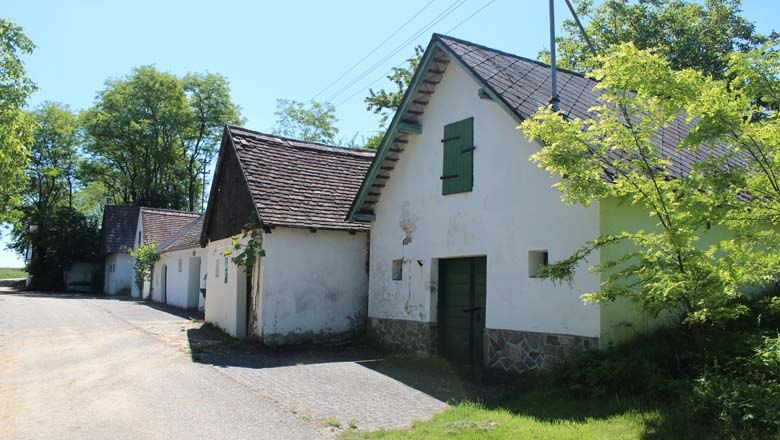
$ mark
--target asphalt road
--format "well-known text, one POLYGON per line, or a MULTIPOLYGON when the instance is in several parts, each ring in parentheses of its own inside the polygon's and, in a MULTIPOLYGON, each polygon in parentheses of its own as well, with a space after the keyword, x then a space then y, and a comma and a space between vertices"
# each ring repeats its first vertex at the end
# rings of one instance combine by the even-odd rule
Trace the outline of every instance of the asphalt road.
POLYGON ((193 362, 188 352, 185 334, 192 323, 188 320, 135 302, 56 295, 26 295, 0 291, 0 438, 5 439, 267 439, 312 439, 333 437, 336 433, 272 399, 211 365, 193 362))

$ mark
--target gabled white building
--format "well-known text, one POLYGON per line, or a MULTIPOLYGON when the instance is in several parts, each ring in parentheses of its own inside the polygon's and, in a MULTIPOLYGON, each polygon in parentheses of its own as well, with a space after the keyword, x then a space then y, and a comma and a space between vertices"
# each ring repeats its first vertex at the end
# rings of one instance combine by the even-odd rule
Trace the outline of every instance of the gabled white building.
MULTIPOLYGON (((159 247, 198 219, 200 214, 191 212, 141 207, 107 205, 104 210, 101 233, 100 253, 103 260, 103 292, 108 295, 129 295, 140 299, 141 293, 135 281, 134 264, 130 251, 148 243, 156 243, 159 247)), ((154 287, 148 281, 143 290, 143 297, 148 298, 154 287)))
MULTIPOLYGON (((139 211, 139 215, 134 236, 134 249, 152 243, 156 244, 159 252, 160 247, 182 230, 200 217, 200 214, 194 212, 142 207, 139 211)), ((154 300, 159 301, 160 293, 154 291, 167 288, 164 284, 155 283, 153 271, 151 279, 146 282, 142 292, 133 280, 131 294, 135 298, 146 298, 150 297, 154 300)))
MULTIPOLYGON (((434 35, 350 210, 349 219, 371 222, 369 297, 370 333, 389 347, 438 353, 453 360, 516 372, 545 367, 563 353, 596 346, 628 315, 607 306, 583 304, 580 295, 599 290, 600 276, 583 269, 576 274, 571 285, 558 285, 535 275, 540 265, 567 257, 607 228, 624 226, 621 222, 604 223, 603 206, 571 206, 562 202, 553 177, 528 160, 542 145, 530 142, 517 124, 550 101, 549 65, 442 35, 434 35)), ((559 78, 562 113, 582 117, 595 102, 594 81, 561 70, 559 78)))
POLYGON ((235 336, 257 338, 269 345, 348 338, 362 332, 366 318, 368 271, 368 225, 345 220, 347 211, 373 156, 373 152, 349 149, 273 136, 237 127, 226 127, 224 133, 204 223, 201 245, 205 246, 208 269, 205 304, 205 319, 235 336), (242 233, 252 228, 260 234, 265 255, 250 269, 235 264, 233 259, 243 250, 235 248, 234 239, 245 246, 247 241, 242 233))
POLYGON ((184 309, 190 309, 203 310, 205 297, 202 292, 205 288, 205 279, 207 272, 207 266, 206 249, 202 248, 199 243, 203 224, 203 216, 199 216, 158 247, 157 251, 160 257, 154 267, 152 277, 152 300, 184 309))

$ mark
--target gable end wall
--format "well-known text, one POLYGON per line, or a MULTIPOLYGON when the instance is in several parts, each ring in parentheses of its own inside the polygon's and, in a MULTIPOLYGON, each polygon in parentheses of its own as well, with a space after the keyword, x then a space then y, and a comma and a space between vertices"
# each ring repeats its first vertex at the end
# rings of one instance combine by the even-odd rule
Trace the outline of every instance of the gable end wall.
POLYGON ((449 66, 422 118, 422 134, 413 136, 392 174, 376 207, 376 221, 372 224, 369 287, 369 314, 372 322, 382 319, 436 323, 438 258, 487 256, 487 299, 486 328, 491 329, 592 338, 599 338, 599 307, 582 303, 579 295, 598 289, 599 277, 584 270, 577 273, 572 289, 528 276, 528 251, 548 249, 550 261, 567 257, 588 240, 595 238, 599 231, 599 212, 596 204, 587 208, 563 204, 551 177, 528 160, 540 146, 528 142, 512 117, 495 102, 478 98, 479 85, 454 61, 449 66), (474 116, 474 191, 442 196, 442 138, 444 125, 474 116), (403 280, 392 280, 392 260, 401 258, 403 262, 403 280))

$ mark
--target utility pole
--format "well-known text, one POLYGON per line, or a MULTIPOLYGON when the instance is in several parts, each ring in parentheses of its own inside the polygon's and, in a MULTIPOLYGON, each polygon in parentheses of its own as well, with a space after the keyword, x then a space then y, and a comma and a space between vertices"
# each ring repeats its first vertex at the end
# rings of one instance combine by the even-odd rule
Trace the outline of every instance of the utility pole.
POLYGON ((200 211, 202 214, 205 210, 205 199, 207 172, 207 161, 205 157, 204 158, 202 162, 203 175, 201 197, 201 207, 200 211))
POLYGON ((554 0, 549 0, 549 18, 550 23, 549 25, 550 39, 551 83, 551 98, 550 102, 552 105, 552 111, 559 111, 559 99, 557 83, 556 49, 555 32, 554 0))

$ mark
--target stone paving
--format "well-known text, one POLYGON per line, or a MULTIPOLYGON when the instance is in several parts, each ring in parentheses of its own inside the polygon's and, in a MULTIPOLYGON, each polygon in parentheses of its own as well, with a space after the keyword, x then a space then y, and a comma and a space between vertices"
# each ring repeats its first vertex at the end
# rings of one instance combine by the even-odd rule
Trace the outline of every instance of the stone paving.
MULTIPOLYGON (((338 420, 344 429, 354 426, 361 430, 389 429, 407 427, 417 420, 424 420, 449 407, 446 396, 434 397, 381 372, 378 352, 364 346, 305 347, 282 350, 258 349, 247 344, 231 348, 226 346, 225 337, 212 328, 204 327, 201 321, 184 318, 186 314, 170 320, 149 320, 131 316, 126 317, 131 323, 188 353, 196 362, 212 366, 217 370, 304 419, 321 426, 338 420)), ((175 309, 154 306, 158 309, 178 313, 175 309)))

